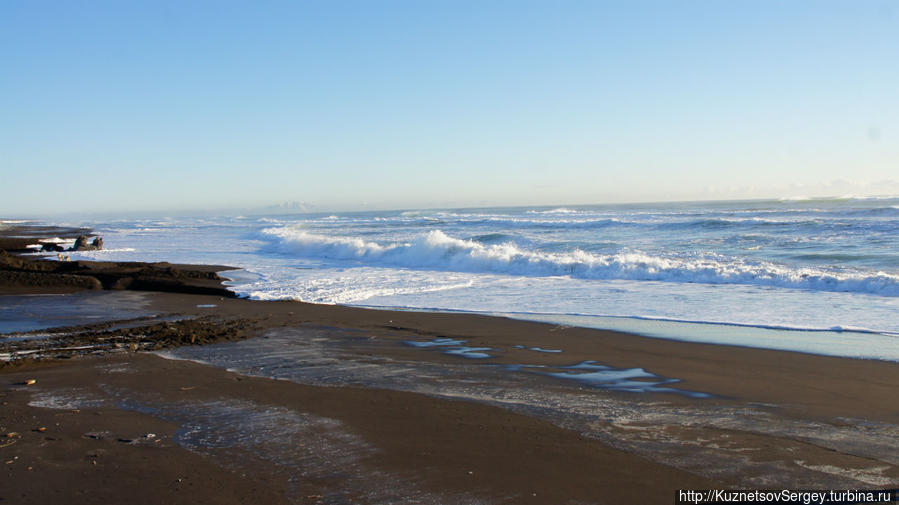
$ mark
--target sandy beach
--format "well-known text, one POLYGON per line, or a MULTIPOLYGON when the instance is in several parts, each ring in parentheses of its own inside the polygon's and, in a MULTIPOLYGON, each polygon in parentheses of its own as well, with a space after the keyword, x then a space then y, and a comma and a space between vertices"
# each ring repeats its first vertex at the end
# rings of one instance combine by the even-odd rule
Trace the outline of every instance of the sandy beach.
POLYGON ((0 1, 0 112, 0 293, 0 505, 89 504, 394 505, 899 504, 899 71, 899 0, 798 2, 626 1, 75 2, 0 1))
POLYGON ((295 302, 254 301, 227 296, 214 273, 226 267, 76 262, 35 274, 35 266, 6 259, 7 284, 0 287, 3 303, 27 305, 31 319, 48 321, 43 327, 2 336, 0 451, 6 469, 0 502, 43 503, 65 500, 80 503, 566 503, 673 503, 676 489, 895 488, 899 482, 899 461, 894 446, 899 433, 899 410, 894 399, 899 376, 897 363, 673 341, 622 333, 459 313, 388 311, 295 302), (95 321, 50 322, 58 307, 99 307, 107 307, 95 321), (96 290, 76 290, 65 275, 97 278, 96 290), (54 275, 57 282, 21 282, 23 270, 38 276, 54 275))

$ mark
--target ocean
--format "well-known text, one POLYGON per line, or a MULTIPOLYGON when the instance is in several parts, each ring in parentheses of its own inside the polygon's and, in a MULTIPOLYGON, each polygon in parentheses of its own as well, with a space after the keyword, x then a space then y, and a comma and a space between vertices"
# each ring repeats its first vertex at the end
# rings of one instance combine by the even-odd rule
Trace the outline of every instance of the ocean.
POLYGON ((414 310, 460 311, 495 314, 562 324, 624 330, 657 337, 899 361, 899 198, 843 198, 580 206, 406 210, 394 211, 116 219, 102 219, 54 224, 89 226, 105 239, 105 251, 72 253, 72 259, 222 264, 241 268, 224 273, 231 289, 241 296, 263 300, 301 300, 307 302, 414 310))

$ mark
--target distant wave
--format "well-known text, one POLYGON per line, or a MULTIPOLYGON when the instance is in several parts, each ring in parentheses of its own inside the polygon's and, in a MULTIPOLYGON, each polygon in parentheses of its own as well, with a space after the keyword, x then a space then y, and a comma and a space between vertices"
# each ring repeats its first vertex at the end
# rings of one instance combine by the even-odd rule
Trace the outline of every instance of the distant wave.
POLYGON ((580 211, 562 207, 549 210, 530 210, 526 212, 533 214, 576 214, 580 212, 580 211))
POLYGON ((269 242, 268 250, 281 254, 327 260, 354 261, 366 265, 462 272, 492 273, 540 277, 549 276, 568 276, 584 279, 607 279, 644 280, 687 283, 756 285, 824 291, 866 293, 884 296, 899 296, 899 276, 882 272, 830 270, 818 268, 793 268, 769 262, 748 260, 712 254, 670 257, 655 256, 637 252, 603 255, 576 250, 552 253, 522 249, 512 243, 486 244, 451 237, 438 230, 430 230, 409 242, 382 244, 357 237, 328 236, 310 233, 296 226, 263 229, 260 238, 269 242))
POLYGON ((797 195, 797 196, 779 198, 774 201, 783 202, 849 202, 853 201, 862 202, 874 201, 895 200, 899 200, 899 195, 888 195, 872 196, 850 195, 813 197, 797 195))
MULTIPOLYGON (((542 219, 507 217, 480 217, 478 218, 462 218, 455 220, 451 224, 475 226, 480 225, 501 226, 507 228, 557 228, 564 227, 568 229, 586 229, 603 228, 611 226, 641 226, 653 223, 641 223, 630 221, 623 221, 616 218, 588 219, 542 219)), ((428 223, 432 225, 439 223, 428 223)))
MULTIPOLYGON (((426 228, 471 226, 476 227, 488 226, 492 229, 541 229, 588 230, 610 228, 700 230, 737 229, 741 228, 782 229, 791 228, 801 232, 805 230, 810 233, 837 228, 859 230, 863 227, 872 227, 877 230, 892 231, 899 225, 899 206, 881 206, 870 208, 856 208, 833 210, 805 209, 801 210, 789 209, 775 211, 763 210, 725 212, 706 214, 685 213, 613 215, 581 212, 529 211, 519 214, 490 214, 478 213, 464 214, 444 212, 430 215, 408 212, 393 216, 342 217, 332 216, 303 220, 299 223, 331 227, 338 221, 350 226, 390 226, 403 227, 418 226, 426 228)), ((287 222, 271 220, 259 220, 263 226, 286 226, 287 222)))

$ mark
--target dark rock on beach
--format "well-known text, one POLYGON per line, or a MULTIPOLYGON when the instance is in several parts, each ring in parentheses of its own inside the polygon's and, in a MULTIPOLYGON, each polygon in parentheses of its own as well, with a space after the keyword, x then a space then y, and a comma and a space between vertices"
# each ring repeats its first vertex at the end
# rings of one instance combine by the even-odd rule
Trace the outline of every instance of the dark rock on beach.
POLYGON ((65 248, 55 243, 44 243, 41 248, 41 252, 60 252, 65 251, 65 248))
POLYGON ((93 241, 89 242, 89 237, 85 235, 80 235, 76 240, 74 246, 69 250, 74 251, 83 251, 102 250, 103 244, 103 239, 99 237, 95 237, 93 241))
POLYGON ((7 270, 0 269, 0 288, 5 287, 26 287, 35 289, 46 288, 81 289, 103 289, 101 282, 97 279, 90 276, 70 275, 50 273, 7 270))
POLYGON ((0 225, 0 250, 5 250, 12 253, 30 253, 35 251, 29 247, 39 243, 40 239, 46 239, 54 237, 64 239, 74 239, 81 235, 89 234, 91 230, 84 228, 63 227, 53 226, 21 225, 7 226, 9 225, 0 225))
MULTIPOLYGON (((70 237, 75 233, 79 233, 72 251, 101 250, 104 244, 101 237, 92 238, 81 229, 74 229, 64 234, 59 229, 35 226, 3 230, 7 236, 0 235, 0 292, 6 290, 29 291, 99 289, 158 291, 214 295, 224 297, 235 297, 234 293, 224 288, 222 284, 223 279, 216 272, 230 269, 230 267, 198 265, 175 265, 165 262, 152 263, 132 262, 69 261, 67 256, 59 256, 60 262, 41 257, 23 256, 15 253, 34 252, 27 246, 45 238, 56 236, 70 237)), ((61 248, 57 244, 46 243, 41 251, 59 252, 61 248)))
POLYGON ((0 286, 14 286, 35 288, 56 286, 66 288, 91 289, 122 289, 207 294, 229 297, 236 296, 221 285, 222 278, 215 271, 227 268, 184 265, 174 265, 167 263, 70 261, 55 261, 37 260, 13 255, 0 250, 0 286))

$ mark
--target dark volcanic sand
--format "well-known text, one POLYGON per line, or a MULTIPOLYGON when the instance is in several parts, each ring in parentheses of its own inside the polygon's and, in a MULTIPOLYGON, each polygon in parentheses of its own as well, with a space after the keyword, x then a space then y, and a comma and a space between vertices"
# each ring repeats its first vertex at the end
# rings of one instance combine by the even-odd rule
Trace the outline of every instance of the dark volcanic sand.
MULTIPOLYGON (((709 487, 713 482, 614 449, 543 421, 471 402, 441 400, 418 394, 359 388, 320 388, 239 375, 187 362, 169 361, 143 354, 5 373, 3 429, 20 433, 15 445, 3 449, 4 459, 19 458, 5 467, 9 476, 1 494, 10 502, 44 503, 88 496, 91 503, 121 502, 124 497, 144 497, 145 503, 198 502, 287 503, 284 492, 299 503, 382 503, 386 497, 418 496, 428 503, 669 503, 675 487, 709 487), (177 446, 178 422, 162 422, 156 415, 116 409, 110 390, 128 398, 135 410, 156 410, 165 418, 194 406, 213 405, 224 400, 257 409, 278 409, 289 427, 301 426, 296 417, 316 420, 311 427, 287 433, 275 429, 274 440, 247 446, 229 442, 220 447, 196 449, 205 459, 177 446), (27 406, 26 402, 54 398, 72 403, 57 410, 27 406), (34 386, 8 386, 37 376, 34 386), (325 443, 314 439, 314 432, 326 430, 325 443), (262 495, 245 496, 252 487, 266 490, 262 495), (254 454, 252 448, 269 448, 269 454, 254 454), (209 465, 210 460, 223 462, 225 469, 209 465), (46 432, 31 431, 43 426, 46 432)), ((269 429, 262 423, 239 428, 249 435, 269 429)), ((213 435, 228 427, 213 424, 213 435)))

